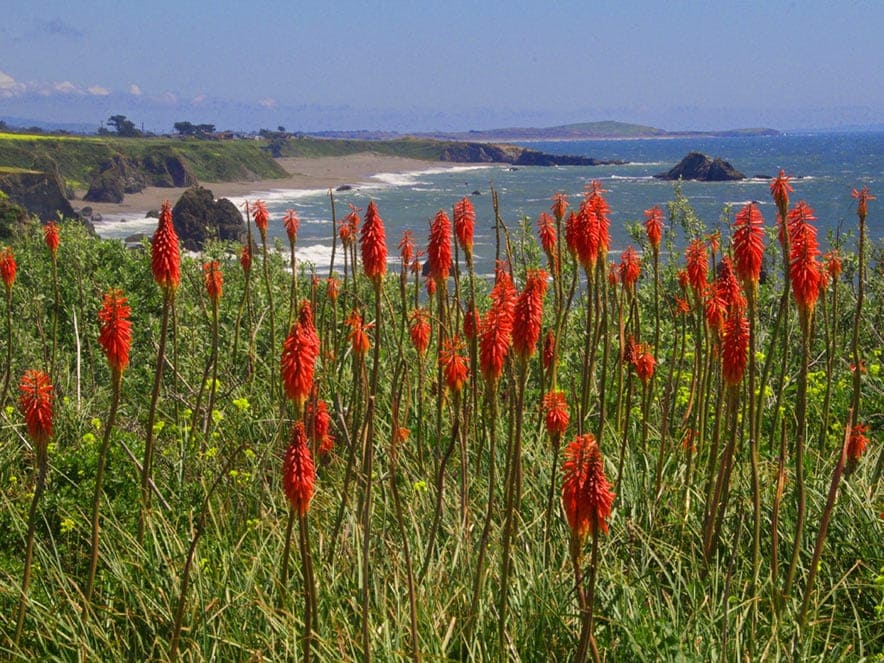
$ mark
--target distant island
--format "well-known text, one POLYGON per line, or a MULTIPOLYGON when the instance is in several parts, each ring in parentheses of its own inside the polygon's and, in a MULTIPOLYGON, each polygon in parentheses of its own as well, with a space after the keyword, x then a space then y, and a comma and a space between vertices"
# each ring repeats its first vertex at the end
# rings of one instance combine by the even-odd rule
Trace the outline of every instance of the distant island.
MULTIPOLYGON (((710 131, 670 131, 654 127, 615 121, 598 121, 592 122, 576 123, 543 128, 527 127, 502 128, 486 130, 472 130, 464 132, 428 132, 409 135, 421 138, 441 140, 487 142, 554 141, 577 140, 631 139, 661 139, 703 137, 714 137, 723 138, 753 136, 775 136, 782 135, 781 131, 770 128, 745 128, 710 131)), ((358 131, 327 131, 310 134, 318 137, 344 139, 355 138, 367 140, 386 140, 396 138, 399 134, 388 132, 358 131)))

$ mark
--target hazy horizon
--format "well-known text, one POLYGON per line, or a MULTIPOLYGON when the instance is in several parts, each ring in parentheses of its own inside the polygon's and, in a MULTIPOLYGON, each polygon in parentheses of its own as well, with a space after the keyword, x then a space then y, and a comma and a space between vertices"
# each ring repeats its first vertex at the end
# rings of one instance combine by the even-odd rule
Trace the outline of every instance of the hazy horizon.
POLYGON ((158 0, 149 5, 72 0, 64 5, 19 2, 4 10, 5 20, 0 30, 0 116, 96 127, 112 114, 122 114, 149 131, 170 132, 175 122, 210 123, 237 131, 284 126, 290 131, 367 130, 409 132, 556 126, 578 122, 617 120, 677 131, 767 127, 790 131, 884 124, 884 52, 876 42, 884 17, 884 2, 857 1, 841 6, 817 0, 795 3, 681 3, 663 6, 650 0, 594 3, 470 3, 458 0, 432 7, 394 1, 379 8, 350 0, 333 3, 298 3, 298 8, 260 1, 246 5, 227 1, 201 6, 158 0))

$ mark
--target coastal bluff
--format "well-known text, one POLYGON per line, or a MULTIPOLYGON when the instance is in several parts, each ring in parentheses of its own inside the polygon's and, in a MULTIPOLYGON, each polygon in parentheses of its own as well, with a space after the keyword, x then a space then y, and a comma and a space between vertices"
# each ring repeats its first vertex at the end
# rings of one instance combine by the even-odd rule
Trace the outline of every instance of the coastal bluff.
POLYGON ((713 182, 722 181, 738 181, 747 178, 744 174, 737 170, 728 162, 718 157, 712 158, 699 152, 689 152, 678 164, 668 171, 655 175, 655 178, 666 180, 688 180, 713 182))

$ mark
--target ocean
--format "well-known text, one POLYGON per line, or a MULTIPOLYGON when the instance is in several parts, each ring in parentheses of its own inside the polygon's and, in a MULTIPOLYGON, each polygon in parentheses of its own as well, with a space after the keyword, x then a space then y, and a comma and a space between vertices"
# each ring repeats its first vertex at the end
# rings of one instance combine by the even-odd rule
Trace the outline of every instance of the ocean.
MULTIPOLYGON (((691 150, 723 158, 750 178, 744 181, 720 183, 683 182, 681 189, 710 232, 732 222, 735 213, 746 201, 759 201, 767 225, 773 225, 776 211, 769 194, 769 181, 782 169, 793 178, 792 203, 803 199, 815 210, 821 245, 828 246, 830 238, 856 229, 855 203, 850 190, 866 185, 880 198, 869 205, 868 234, 875 243, 884 240, 884 133, 842 133, 834 134, 793 134, 765 137, 694 138, 536 142, 523 144, 545 152, 629 161, 624 165, 543 167, 472 166, 451 168, 434 168, 408 173, 381 173, 363 182, 354 182, 352 190, 334 193, 338 219, 346 214, 350 203, 363 210, 373 198, 385 223, 390 260, 396 262, 398 242, 406 229, 413 230, 419 246, 425 246, 430 221, 440 208, 450 212, 455 201, 469 195, 477 212, 474 255, 479 273, 491 272, 494 249, 492 187, 498 192, 501 216, 511 229, 527 216, 534 227, 539 213, 549 210, 554 192, 565 192, 573 206, 579 204, 585 186, 592 180, 601 181, 611 208, 612 255, 633 243, 625 227, 644 220, 643 211, 658 203, 666 211, 666 203, 673 199, 674 183, 653 178, 676 164, 691 150)), ((288 247, 281 219, 286 208, 296 209, 301 221, 297 247, 298 259, 327 269, 331 244, 331 210, 327 190, 255 192, 249 199, 264 199, 271 213, 269 235, 288 247)), ((152 232, 156 220, 109 220, 95 224, 100 236, 121 238, 136 232, 152 232)), ((246 199, 232 199, 239 206, 246 199)))

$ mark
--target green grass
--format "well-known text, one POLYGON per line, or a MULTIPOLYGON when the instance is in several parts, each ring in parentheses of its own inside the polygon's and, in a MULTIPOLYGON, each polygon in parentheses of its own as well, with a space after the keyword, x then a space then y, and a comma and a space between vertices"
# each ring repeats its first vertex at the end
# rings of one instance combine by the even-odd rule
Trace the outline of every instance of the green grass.
MULTIPOLYGON (((278 372, 280 347, 271 347, 259 255, 253 260, 250 321, 245 308, 237 344, 233 339, 245 286, 236 246, 212 244, 205 257, 221 260, 225 283, 221 301, 218 397, 207 435, 189 423, 210 348, 210 313, 199 260, 185 258, 176 299, 177 332, 169 346, 159 410, 154 480, 168 508, 155 499, 143 543, 138 542, 139 473, 122 446, 141 459, 163 298, 151 277, 150 246, 129 252, 118 242, 93 239, 74 223, 63 224, 58 259, 61 308, 54 308, 48 255, 37 225, 12 245, 20 269, 12 291, 12 388, 0 413, 0 657, 12 660, 166 660, 184 563, 209 487, 220 476, 219 488, 207 500, 205 532, 198 543, 184 614, 180 656, 187 660, 301 660, 304 616, 299 554, 293 545, 288 583, 279 581, 288 511, 279 472, 293 414, 272 397, 270 376, 278 372), (48 488, 38 511, 35 563, 23 639, 12 647, 33 478, 33 452, 15 402, 17 380, 25 369, 46 367, 52 316, 59 315, 59 356, 48 488), (110 398, 109 372, 96 340, 100 295, 110 287, 122 287, 132 306, 133 346, 106 474, 99 573, 94 600, 84 612, 81 596, 88 566, 90 511, 98 449, 110 398)), ((855 472, 841 483, 804 630, 795 623, 850 399, 849 340, 856 286, 850 277, 840 281, 833 374, 826 376, 825 313, 831 301, 818 303, 808 396, 807 523, 795 591, 775 610, 784 570, 771 582, 769 565, 778 440, 772 441, 775 391, 766 396, 760 458, 762 482, 762 565, 756 581, 751 564, 752 512, 748 443, 741 438, 722 535, 707 560, 701 551, 705 471, 716 421, 722 415, 714 372, 710 396, 699 405, 707 415, 706 442, 693 457, 694 479, 687 484, 682 394, 689 390, 691 361, 678 359, 678 320, 668 313, 661 318, 657 397, 643 413, 633 387, 633 406, 617 421, 618 330, 615 300, 610 301, 612 348, 604 384, 599 354, 584 428, 595 431, 602 401, 609 413, 600 441, 608 477, 613 483, 625 434, 624 469, 607 535, 600 538, 595 610, 598 647, 606 660, 880 660, 884 642, 884 566, 880 435, 884 398, 880 333, 884 275, 870 268, 860 335, 864 363, 862 419, 870 424, 872 443, 855 472), (675 408, 668 424, 660 498, 654 491, 665 407, 675 408), (830 428, 819 431, 827 379, 832 387, 830 428), (673 365, 683 366, 670 392, 662 388, 673 365), (640 445, 643 420, 649 423, 647 447, 640 445)), ((550 444, 538 423, 541 388, 536 358, 530 362, 523 432, 523 498, 516 520, 506 652, 498 644, 504 449, 515 416, 515 366, 509 361, 498 389, 496 508, 492 520, 488 567, 473 639, 463 635, 489 483, 488 409, 457 411, 436 383, 436 334, 422 363, 409 344, 395 273, 385 280, 380 383, 376 404, 374 486, 369 548, 372 575, 362 579, 362 531, 356 507, 365 479, 357 475, 344 490, 348 450, 359 443, 365 405, 343 319, 358 307, 370 319, 372 292, 364 277, 345 283, 334 309, 320 282, 314 294, 310 287, 311 267, 304 265, 299 296, 312 297, 323 351, 316 370, 319 396, 329 403, 337 447, 321 462, 308 522, 318 591, 315 625, 317 660, 362 659, 360 591, 368 582, 371 650, 376 661, 409 659, 409 610, 405 550, 397 525, 391 487, 391 437, 395 408, 410 437, 398 451, 395 482, 402 499, 405 532, 415 572, 423 561, 435 503, 435 466, 458 418, 466 449, 468 529, 460 524, 460 449, 456 449, 445 474, 441 527, 423 580, 416 588, 419 647, 423 660, 570 660, 580 626, 565 521, 556 498, 547 552, 543 536, 552 460, 550 444), (419 461, 418 434, 426 459, 419 461)), ((561 340, 559 380, 568 395, 572 421, 564 443, 576 434, 586 301, 579 292, 561 340)), ((764 256, 770 277, 760 290, 759 352, 767 352, 781 282, 775 239, 764 256)), ((515 249, 516 283, 523 284, 524 269, 543 261, 528 224, 507 218, 515 249)), ((287 250, 271 255, 269 271, 278 321, 286 319, 290 281, 287 250)), ((795 520, 794 469, 790 464, 779 526, 781 565, 788 560, 795 520)), ((653 338, 653 279, 647 251, 638 290, 642 341, 653 338)), ((798 367, 795 334, 782 396, 791 441, 798 367)), ((679 292, 675 275, 682 257, 674 251, 660 274, 666 301, 679 292)), ((853 245, 846 245, 845 275, 857 268, 853 245)), ((479 282, 480 308, 486 308, 489 284, 479 282)), ((872 266, 883 258, 880 242, 869 250, 872 266)), ((552 288, 546 298, 544 325, 551 324, 552 288)), ((0 359, 6 354, 5 326, 0 323, 0 359)), ((479 209, 480 223, 491 225, 490 209, 479 209)), ((460 303, 466 299, 466 279, 462 271, 460 303)), ((320 278, 328 275, 328 265, 315 266, 320 278)))

